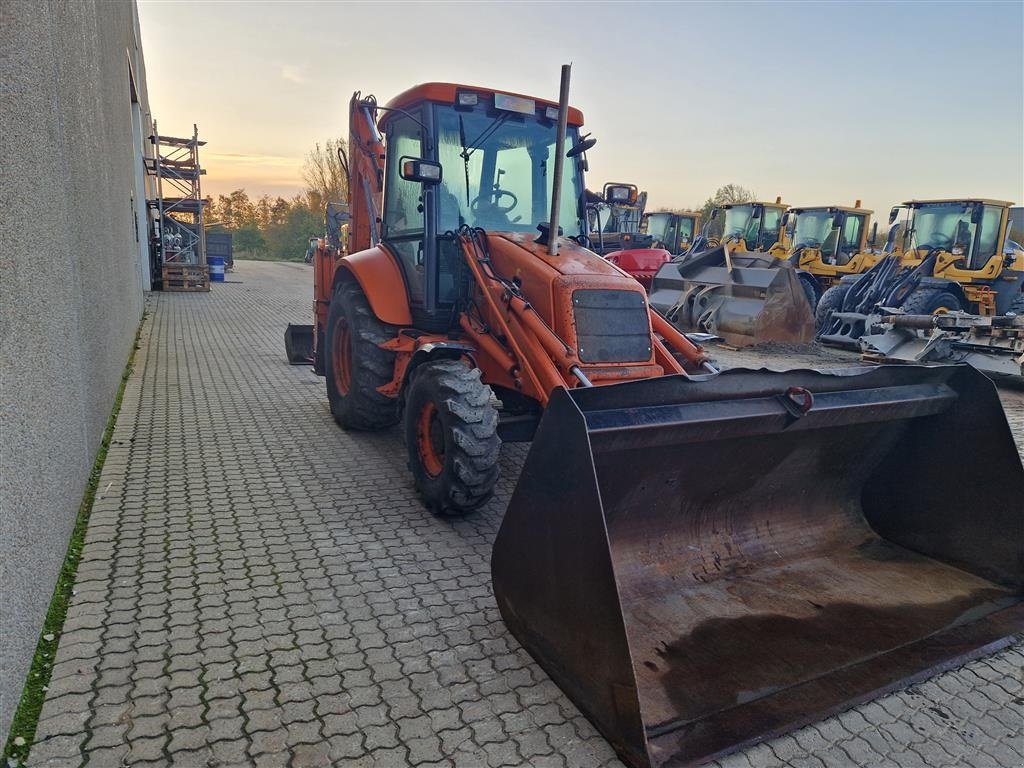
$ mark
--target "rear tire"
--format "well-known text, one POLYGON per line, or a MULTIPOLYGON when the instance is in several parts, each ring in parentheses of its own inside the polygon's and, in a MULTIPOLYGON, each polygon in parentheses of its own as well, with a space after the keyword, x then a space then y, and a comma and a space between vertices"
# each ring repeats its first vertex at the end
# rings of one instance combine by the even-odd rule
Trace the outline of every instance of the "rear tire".
POLYGON ((396 330, 378 320, 372 311, 359 285, 347 280, 335 290, 329 311, 323 349, 323 363, 330 409, 337 423, 345 429, 372 431, 386 428, 398 423, 398 400, 380 393, 377 389, 393 381, 395 354, 382 349, 379 345, 395 337, 396 330))
POLYGON ((926 288, 916 290, 903 302, 901 309, 908 314, 928 315, 941 313, 962 311, 963 307, 958 297, 950 292, 939 289, 930 289, 926 288))
POLYGON ((819 300, 815 312, 815 323, 817 328, 820 329, 824 327, 833 312, 840 310, 846 295, 849 289, 847 285, 838 284, 831 287, 825 291, 819 300))
POLYGON ((404 414, 406 443, 415 486, 429 508, 438 515, 462 515, 477 509, 491 498, 499 474, 498 463, 501 441, 497 434, 498 414, 492 403, 492 392, 480 379, 480 371, 459 360, 437 360, 424 363, 415 370, 407 395, 404 414))

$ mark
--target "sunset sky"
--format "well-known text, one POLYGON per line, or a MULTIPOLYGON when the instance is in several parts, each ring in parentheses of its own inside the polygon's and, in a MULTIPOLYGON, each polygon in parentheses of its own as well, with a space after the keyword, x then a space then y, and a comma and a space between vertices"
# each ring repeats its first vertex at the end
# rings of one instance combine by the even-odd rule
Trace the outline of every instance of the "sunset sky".
POLYGON ((416 82, 443 80, 490 86, 556 99, 560 63, 573 62, 572 102, 581 109, 599 145, 589 153, 592 189, 610 180, 632 182, 649 191, 651 206, 696 207, 722 184, 736 182, 769 199, 781 194, 788 204, 851 204, 856 197, 879 212, 906 198, 982 196, 1021 202, 1024 197, 1024 12, 1023 3, 638 3, 384 3, 162 2, 139 0, 151 106, 162 134, 186 134, 196 121, 206 144, 204 190, 215 194, 243 187, 251 194, 293 194, 301 190, 301 160, 314 143, 347 133, 347 104, 353 90, 374 94, 383 102, 416 82))

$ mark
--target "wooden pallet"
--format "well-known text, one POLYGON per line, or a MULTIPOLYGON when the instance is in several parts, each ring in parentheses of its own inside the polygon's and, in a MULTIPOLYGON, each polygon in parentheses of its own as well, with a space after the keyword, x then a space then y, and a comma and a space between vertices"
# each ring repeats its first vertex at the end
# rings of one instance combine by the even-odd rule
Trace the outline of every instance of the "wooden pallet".
POLYGON ((163 265, 162 280, 162 287, 164 291, 191 292, 210 290, 209 269, 207 265, 182 264, 169 263, 163 265))

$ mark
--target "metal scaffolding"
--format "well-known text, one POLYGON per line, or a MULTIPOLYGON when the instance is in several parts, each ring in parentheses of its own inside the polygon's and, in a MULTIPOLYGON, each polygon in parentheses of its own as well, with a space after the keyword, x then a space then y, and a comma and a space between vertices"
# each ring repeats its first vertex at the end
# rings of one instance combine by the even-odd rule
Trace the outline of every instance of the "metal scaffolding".
POLYGON ((154 157, 146 160, 147 172, 156 178, 156 198, 147 201, 148 206, 155 214, 150 244, 154 275, 160 275, 164 265, 171 264, 206 265, 205 233, 203 224, 204 202, 201 191, 201 177, 205 172, 199 163, 199 148, 207 143, 199 140, 197 126, 193 125, 193 134, 189 139, 159 135, 154 121, 154 133, 149 138, 154 147, 154 157))

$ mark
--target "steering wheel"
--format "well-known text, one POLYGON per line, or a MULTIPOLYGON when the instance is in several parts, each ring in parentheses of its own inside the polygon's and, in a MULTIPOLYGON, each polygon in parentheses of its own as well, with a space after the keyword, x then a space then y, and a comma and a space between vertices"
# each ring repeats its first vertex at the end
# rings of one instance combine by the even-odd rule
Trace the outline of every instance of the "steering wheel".
POLYGON ((518 199, 516 195, 509 190, 501 189, 493 189, 485 193, 480 194, 471 202, 470 209, 473 214, 478 216, 482 213, 489 214, 506 214, 515 208, 518 204, 518 199), (503 197, 507 197, 511 198, 511 203, 505 206, 500 205, 499 202, 503 197))

